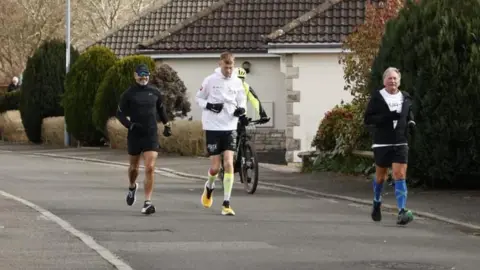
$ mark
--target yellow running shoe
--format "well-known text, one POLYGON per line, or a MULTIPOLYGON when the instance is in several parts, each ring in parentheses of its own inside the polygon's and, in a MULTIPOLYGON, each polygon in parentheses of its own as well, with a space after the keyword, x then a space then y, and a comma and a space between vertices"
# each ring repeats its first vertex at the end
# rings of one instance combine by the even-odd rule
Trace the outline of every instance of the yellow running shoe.
POLYGON ((225 216, 235 216, 235 214, 234 210, 230 207, 230 203, 228 201, 224 201, 223 205, 222 206, 222 210, 221 214, 225 216))
POLYGON ((206 184, 201 198, 202 205, 206 208, 210 208, 212 206, 213 202, 213 196, 212 198, 213 192, 214 189, 212 189, 208 188, 206 184))

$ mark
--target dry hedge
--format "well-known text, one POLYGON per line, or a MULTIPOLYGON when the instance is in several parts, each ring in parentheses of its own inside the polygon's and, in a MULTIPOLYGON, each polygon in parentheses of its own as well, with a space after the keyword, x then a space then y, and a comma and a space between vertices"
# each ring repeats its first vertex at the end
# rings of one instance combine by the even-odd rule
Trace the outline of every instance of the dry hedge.
MULTIPOLYGON (((167 138, 162 135, 163 129, 163 124, 159 123, 158 125, 159 131, 159 141, 161 150, 168 153, 175 153, 186 156, 202 156, 206 154, 204 132, 202 129, 202 125, 200 121, 177 120, 172 122, 172 136, 167 138)), ((127 149, 127 129, 121 125, 121 123, 114 116, 107 121, 107 134, 110 141, 111 148, 120 149, 127 149)))
POLYGON ((44 144, 53 145, 64 146, 64 127, 65 129, 64 120, 64 116, 59 116, 57 117, 47 117, 42 120, 41 137, 44 144))
POLYGON ((28 143, 29 141, 26 135, 19 110, 11 110, 5 112, 0 115, 0 123, 1 135, 3 140, 11 142, 24 143, 28 143))

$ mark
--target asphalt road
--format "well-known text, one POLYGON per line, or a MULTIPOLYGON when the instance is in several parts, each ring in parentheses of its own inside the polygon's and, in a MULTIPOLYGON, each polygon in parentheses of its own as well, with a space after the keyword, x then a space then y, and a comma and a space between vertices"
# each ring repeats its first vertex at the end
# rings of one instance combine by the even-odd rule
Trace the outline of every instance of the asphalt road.
MULTIPOLYGON (((67 160, 0 152, 0 190, 32 202, 66 221, 79 231, 92 237, 99 244, 118 256, 133 269, 195 269, 199 270, 248 269, 323 269, 334 270, 399 269, 406 270, 479 269, 480 238, 449 225, 425 219, 417 219, 407 227, 396 227, 394 215, 385 214, 381 224, 373 223, 369 216, 369 208, 345 202, 263 190, 255 195, 245 194, 239 185, 235 187, 232 204, 237 214, 234 218, 219 215, 223 192, 216 192, 212 209, 205 209, 199 204, 203 183, 196 180, 181 178, 170 175, 157 175, 154 198, 157 213, 151 216, 143 216, 140 211, 143 200, 143 188, 139 189, 139 198, 133 208, 125 204, 126 184, 126 168, 67 160)), ((73 236, 47 217, 20 202, 0 195, 0 261, 2 270, 17 269, 114 269, 108 262, 78 238, 73 236)))

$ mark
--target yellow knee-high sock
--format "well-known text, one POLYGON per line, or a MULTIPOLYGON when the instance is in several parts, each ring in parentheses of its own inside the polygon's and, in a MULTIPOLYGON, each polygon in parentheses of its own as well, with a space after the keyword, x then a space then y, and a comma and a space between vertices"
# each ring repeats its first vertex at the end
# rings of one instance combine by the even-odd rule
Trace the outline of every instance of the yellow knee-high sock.
POLYGON ((230 201, 233 185, 234 179, 234 175, 231 173, 225 173, 224 176, 223 187, 224 185, 224 201, 230 201))

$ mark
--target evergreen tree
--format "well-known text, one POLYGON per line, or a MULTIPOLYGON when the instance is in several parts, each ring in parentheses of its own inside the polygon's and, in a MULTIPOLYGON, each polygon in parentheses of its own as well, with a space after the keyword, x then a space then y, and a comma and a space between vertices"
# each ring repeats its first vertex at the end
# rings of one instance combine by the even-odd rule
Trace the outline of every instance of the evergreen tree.
MULTIPOLYGON (((47 117, 64 116, 64 111, 61 105, 61 97, 64 92, 64 82, 66 74, 66 45, 64 41, 58 40, 50 40, 43 43, 28 60, 23 76, 23 81, 20 94, 20 113, 27 137, 32 142, 37 143, 41 143, 41 132, 42 120, 47 117)), ((74 64, 79 54, 72 46, 70 58, 71 64, 74 64)))
POLYGON ((14 91, 2 94, 0 94, 0 113, 3 113, 10 110, 18 110, 19 106, 21 90, 20 89, 14 91))
POLYGON ((155 71, 152 75, 152 79, 151 83, 158 88, 161 92, 168 116, 171 121, 177 116, 186 117, 191 110, 191 104, 188 99, 187 93, 187 89, 184 83, 178 75, 178 73, 174 70, 167 64, 161 64, 155 71))
POLYGON ((115 116, 121 94, 130 86, 135 83, 134 72, 137 65, 142 64, 146 64, 152 72, 155 68, 155 62, 149 56, 142 56, 134 55, 125 57, 118 61, 108 70, 101 83, 96 94, 93 110, 93 122, 96 128, 106 134, 106 125, 109 119, 115 116))
POLYGON ((413 177, 418 177, 436 184, 458 184, 457 180, 466 180, 477 177, 480 172, 480 167, 478 162, 480 150, 480 114, 476 113, 480 99, 480 77, 478 73, 480 69, 480 21, 477 16, 480 12, 480 4, 478 0, 467 0, 421 1, 417 4, 410 0, 396 18, 388 23, 379 52, 372 67, 371 79, 369 84, 372 91, 383 87, 382 80, 383 71, 390 66, 398 67, 402 73, 400 89, 410 93, 414 98, 413 109, 417 124, 417 132, 411 144, 409 171, 413 177))
POLYGON ((62 104, 65 109, 65 118, 68 130, 73 136, 83 144, 90 145, 98 145, 101 143, 102 133, 95 128, 92 118, 93 105, 97 91, 109 68, 113 66, 117 60, 115 55, 110 49, 100 46, 95 46, 90 48, 81 55, 71 69, 67 76, 65 86, 65 94, 63 97, 62 104))

